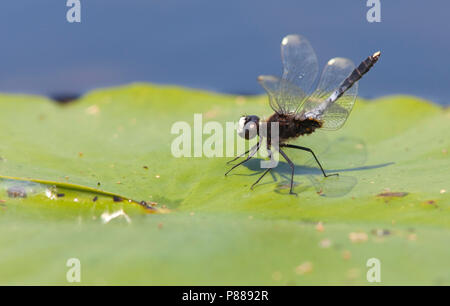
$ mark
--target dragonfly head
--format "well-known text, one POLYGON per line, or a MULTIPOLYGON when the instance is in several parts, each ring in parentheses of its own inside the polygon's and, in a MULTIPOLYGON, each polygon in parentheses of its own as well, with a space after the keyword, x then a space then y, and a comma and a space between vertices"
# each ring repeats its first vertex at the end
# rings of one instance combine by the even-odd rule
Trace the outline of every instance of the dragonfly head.
POLYGON ((259 117, 254 115, 249 115, 251 116, 242 116, 239 121, 238 123, 238 127, 237 131, 239 136, 248 140, 253 138, 259 135, 259 123, 260 119, 259 117))

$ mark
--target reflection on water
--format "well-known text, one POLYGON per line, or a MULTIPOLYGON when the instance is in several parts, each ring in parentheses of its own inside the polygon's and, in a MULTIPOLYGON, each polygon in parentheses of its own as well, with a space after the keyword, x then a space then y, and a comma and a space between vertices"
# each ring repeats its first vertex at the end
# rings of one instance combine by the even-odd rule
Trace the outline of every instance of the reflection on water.
POLYGON ((345 195, 349 193, 357 183, 357 177, 340 175, 338 176, 334 176, 326 178, 326 180, 320 180, 312 176, 308 176, 312 184, 315 188, 317 193, 322 196, 327 197, 340 197, 345 195))

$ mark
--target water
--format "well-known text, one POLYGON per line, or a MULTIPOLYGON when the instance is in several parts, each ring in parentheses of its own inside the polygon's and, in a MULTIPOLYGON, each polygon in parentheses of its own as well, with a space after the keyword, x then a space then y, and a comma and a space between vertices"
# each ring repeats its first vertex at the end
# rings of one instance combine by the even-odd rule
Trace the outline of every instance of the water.
POLYGON ((390 94, 410 94, 426 98, 445 105, 450 104, 450 90, 448 75, 450 47, 448 15, 450 11, 450 1, 381 0, 381 23, 368 23, 366 19, 366 1, 336 0, 283 0, 279 1, 261 0, 232 0, 222 1, 200 0, 174 0, 154 1, 132 0, 82 0, 82 24, 69 24, 65 19, 67 8, 63 0, 17 0, 1 2, 0 7, 0 25, 1 49, 0 92, 20 92, 53 95, 79 94, 94 88, 117 85, 138 81, 180 85, 228 93, 255 94, 264 92, 255 79, 260 74, 280 74, 281 68, 279 45, 283 36, 290 33, 298 33, 307 37, 316 51, 322 67, 330 57, 343 56, 358 62, 379 49, 383 55, 377 65, 360 83, 359 95, 370 98, 390 94))

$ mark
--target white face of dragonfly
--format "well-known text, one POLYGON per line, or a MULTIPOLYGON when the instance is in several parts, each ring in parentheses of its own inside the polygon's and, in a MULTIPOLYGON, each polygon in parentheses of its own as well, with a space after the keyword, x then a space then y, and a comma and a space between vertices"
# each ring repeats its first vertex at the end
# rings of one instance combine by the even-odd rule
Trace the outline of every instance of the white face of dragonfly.
POLYGON ((244 137, 244 129, 246 121, 246 117, 244 116, 240 118, 238 124, 237 131, 239 136, 244 137))
POLYGON ((241 117, 238 123, 237 131, 239 136, 248 140, 253 138, 257 136, 258 134, 258 130, 259 118, 256 116, 245 116, 241 117))

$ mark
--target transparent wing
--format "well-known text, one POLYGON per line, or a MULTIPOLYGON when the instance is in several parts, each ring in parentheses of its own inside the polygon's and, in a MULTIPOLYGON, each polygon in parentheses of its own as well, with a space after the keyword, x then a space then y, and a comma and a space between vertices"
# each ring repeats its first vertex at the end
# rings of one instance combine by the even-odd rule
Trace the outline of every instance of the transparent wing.
MULTIPOLYGON (((334 58, 329 60, 323 71, 317 88, 304 104, 303 103, 302 111, 306 112, 312 110, 327 99, 342 83, 351 73, 355 69, 355 65, 351 60, 344 58, 334 58)), ((352 109, 358 92, 358 83, 355 83, 352 87, 345 92, 339 99, 325 109, 321 117, 323 124, 322 129, 334 130, 338 129, 344 124, 352 109)))
POLYGON ((269 102, 272 109, 276 112, 281 114, 295 111, 294 108, 296 109, 306 98, 306 94, 298 87, 292 84, 285 80, 280 79, 274 76, 267 76, 263 75, 258 77, 258 81, 261 85, 266 91, 269 97, 269 102))
POLYGON ((281 44, 281 52, 283 67, 283 72, 282 79, 300 88, 306 94, 310 93, 311 87, 316 79, 318 72, 318 61, 315 53, 307 39, 299 35, 289 35, 284 37, 281 44))
POLYGON ((283 73, 281 79, 271 76, 260 76, 258 80, 268 93, 271 107, 278 113, 295 113, 306 99, 307 95, 311 91, 311 87, 317 77, 318 69, 317 57, 309 42, 304 37, 297 35, 289 35, 283 38, 281 45, 281 53, 283 68, 283 73))

